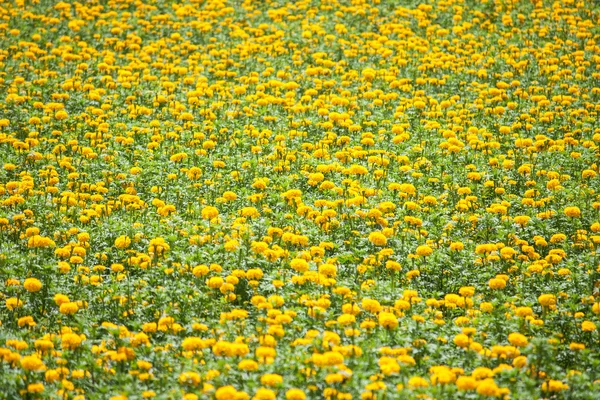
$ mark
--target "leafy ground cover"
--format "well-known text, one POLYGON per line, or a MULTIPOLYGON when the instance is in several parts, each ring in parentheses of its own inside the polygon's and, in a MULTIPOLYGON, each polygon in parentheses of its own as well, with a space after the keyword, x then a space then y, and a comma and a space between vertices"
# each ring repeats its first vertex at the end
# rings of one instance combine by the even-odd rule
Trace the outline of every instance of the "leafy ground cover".
POLYGON ((342 399, 597 399, 600 391, 599 321, 600 307, 600 201, 598 176, 600 87, 599 7, 592 1, 431 0, 427 1, 193 1, 180 3, 145 0, 62 2, 20 1, 0 3, 0 165, 0 398, 55 399, 342 399))

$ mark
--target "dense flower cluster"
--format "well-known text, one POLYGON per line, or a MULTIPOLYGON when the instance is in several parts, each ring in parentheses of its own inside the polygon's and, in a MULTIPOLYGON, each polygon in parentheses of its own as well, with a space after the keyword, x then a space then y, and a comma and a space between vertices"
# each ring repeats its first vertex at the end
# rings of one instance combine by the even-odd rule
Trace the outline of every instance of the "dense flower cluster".
POLYGON ((600 62, 600 11, 593 1, 428 0, 424 2, 380 0, 188 0, 180 2, 137 0, 58 2, 17 0, 0 6, 0 398, 55 399, 357 399, 596 398, 600 390, 600 193, 599 160, 600 62))

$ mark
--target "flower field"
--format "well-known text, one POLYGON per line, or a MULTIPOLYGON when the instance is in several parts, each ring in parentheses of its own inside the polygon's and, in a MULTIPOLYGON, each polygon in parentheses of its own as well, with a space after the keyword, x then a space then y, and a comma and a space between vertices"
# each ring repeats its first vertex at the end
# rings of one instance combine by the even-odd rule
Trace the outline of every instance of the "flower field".
POLYGON ((153 0, 122 0, 66 2, 16 0, 0 4, 0 399, 256 399, 600 399, 600 123, 600 4, 590 0, 523 1, 509 0, 299 0, 193 0, 181 3, 153 0))

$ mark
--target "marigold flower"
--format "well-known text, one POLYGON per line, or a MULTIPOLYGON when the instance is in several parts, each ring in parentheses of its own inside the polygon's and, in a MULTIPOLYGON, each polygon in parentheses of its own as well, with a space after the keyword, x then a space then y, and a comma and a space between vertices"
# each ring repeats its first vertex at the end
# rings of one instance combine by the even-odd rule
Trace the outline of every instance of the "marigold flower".
POLYGON ((301 273, 306 271, 309 269, 309 265, 307 261, 303 259, 295 258, 290 261, 290 267, 296 271, 301 273))
POLYGON ((243 360, 238 363, 238 368, 245 371, 254 371, 258 370, 258 363, 253 360, 243 360))
POLYGON ((116 238, 114 243, 116 248, 121 249, 125 249, 129 247, 131 243, 131 239, 127 236, 123 235, 116 238))
POLYGON ((179 375, 179 382, 183 384, 192 385, 190 386, 195 386, 199 385, 201 381, 201 377, 198 373, 194 372, 184 372, 179 375))
POLYGON ((418 246, 415 253, 419 256, 425 257, 430 255, 433 253, 433 249, 430 246, 426 245, 420 245, 422 246, 418 246))
POLYGON ((499 395, 500 390, 499 388, 493 379, 490 378, 486 379, 478 383, 477 390, 478 395, 494 397, 499 395))
POLYGON ((581 209, 580 211, 579 207, 574 206, 571 206, 569 207, 565 207, 564 212, 566 216, 574 218, 577 218, 581 216, 581 209))
POLYGON ((275 400, 276 398, 275 392, 269 389, 263 388, 259 388, 252 399, 255 400, 275 400))
POLYGON ((398 327, 399 323, 397 318, 394 314, 386 312, 380 312, 378 316, 379 323, 383 328, 390 329, 395 329, 398 327))
POLYGON ((542 306, 546 307, 550 307, 555 305, 557 300, 555 295, 549 294, 543 294, 538 297, 538 301, 542 306))
POLYGON ((33 355, 29 355, 22 358, 20 361, 21 366, 25 369, 31 371, 37 371, 44 370, 45 366, 43 362, 37 356, 33 355))
POLYGON ((459 390, 474 390, 478 387, 478 382, 473 378, 468 376, 460 376, 456 381, 456 385, 459 390))
POLYGON ((75 302, 68 302, 61 304, 59 308, 60 313, 66 315, 70 315, 75 314, 79 309, 79 305, 75 302))
POLYGON ((29 292, 34 293, 32 292, 37 292, 43 287, 42 282, 35 278, 26 278, 23 284, 23 287, 29 292))
POLYGON ((62 348, 64 349, 68 349, 73 350, 80 346, 82 342, 82 338, 78 335, 73 333, 67 333, 62 335, 62 348))
POLYGON ((429 386, 429 382, 425 379, 421 377, 415 376, 414 376, 409 379, 407 384, 409 388, 416 389, 421 388, 425 388, 429 386))
POLYGON ((371 233, 370 233, 368 238, 371 243, 376 246, 385 246, 387 243, 387 239, 385 235, 384 235, 380 232, 373 232, 371 233))
POLYGON ((556 380, 550 380, 548 381, 543 383, 542 386, 542 391, 547 392, 557 392, 569 389, 569 386, 560 381, 556 380))
POLYGON ((28 384, 27 388, 27 392, 30 393, 39 393, 43 392, 45 388, 43 383, 39 382, 37 383, 28 384))
POLYGON ((35 321, 32 316, 26 316, 19 318, 17 322, 18 326, 21 327, 25 326, 32 327, 37 325, 35 321))
POLYGON ((8 310, 12 311, 13 310, 22 306, 23 305, 23 301, 15 297, 11 297, 11 298, 6 299, 5 303, 8 310))
POLYGON ((237 391, 234 387, 229 385, 230 386, 224 386, 217 389, 215 393, 215 398, 218 400, 233 400, 237 398, 237 391))
POLYGON ((219 214, 219 212, 217 208, 212 206, 206 206, 201 210, 201 214, 202 218, 206 220, 210 220, 216 218, 219 214))
POLYGON ((261 377, 260 383, 264 385, 269 386, 275 386, 280 385, 283 381, 283 379, 281 375, 275 374, 266 374, 261 377))
POLYGON ((589 321, 584 321, 581 326, 582 330, 585 332, 592 332, 596 330, 597 328, 595 324, 593 322, 589 321))
POLYGON ((305 400, 306 396, 304 392, 300 389, 292 388, 294 389, 289 389, 286 393, 286 400, 305 400))
POLYGON ((504 289, 506 286, 506 281, 502 279, 494 278, 493 278, 489 280, 488 284, 491 289, 504 289))
POLYGON ((527 345, 528 343, 528 338, 523 335, 519 333, 510 333, 508 337, 508 341, 514 346, 519 347, 523 347, 527 345))
POLYGON ((66 303, 70 302, 69 297, 65 295, 59 293, 54 296, 54 300, 57 305, 59 306, 65 303, 66 303))
POLYGON ((361 304, 363 309, 372 313, 378 313, 381 309, 382 308, 379 302, 379 301, 372 299, 364 298, 366 299, 363 299, 361 304))
POLYGON ((459 334, 454 337, 453 342, 458 346, 462 348, 465 348, 469 346, 470 340, 468 336, 464 334, 459 334))

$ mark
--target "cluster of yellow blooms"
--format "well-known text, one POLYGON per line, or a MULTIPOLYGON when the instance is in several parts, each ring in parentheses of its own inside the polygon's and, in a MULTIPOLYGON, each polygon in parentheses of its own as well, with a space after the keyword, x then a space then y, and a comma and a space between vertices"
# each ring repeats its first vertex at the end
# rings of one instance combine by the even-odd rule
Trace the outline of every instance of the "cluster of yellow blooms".
POLYGON ((600 166, 600 29, 600 9, 592 0, 436 0, 399 2, 390 0, 187 0, 180 2, 137 0, 62 2, 0 0, 0 357, 0 399, 215 399, 219 400, 560 398, 595 399, 600 391, 600 257, 600 166))

